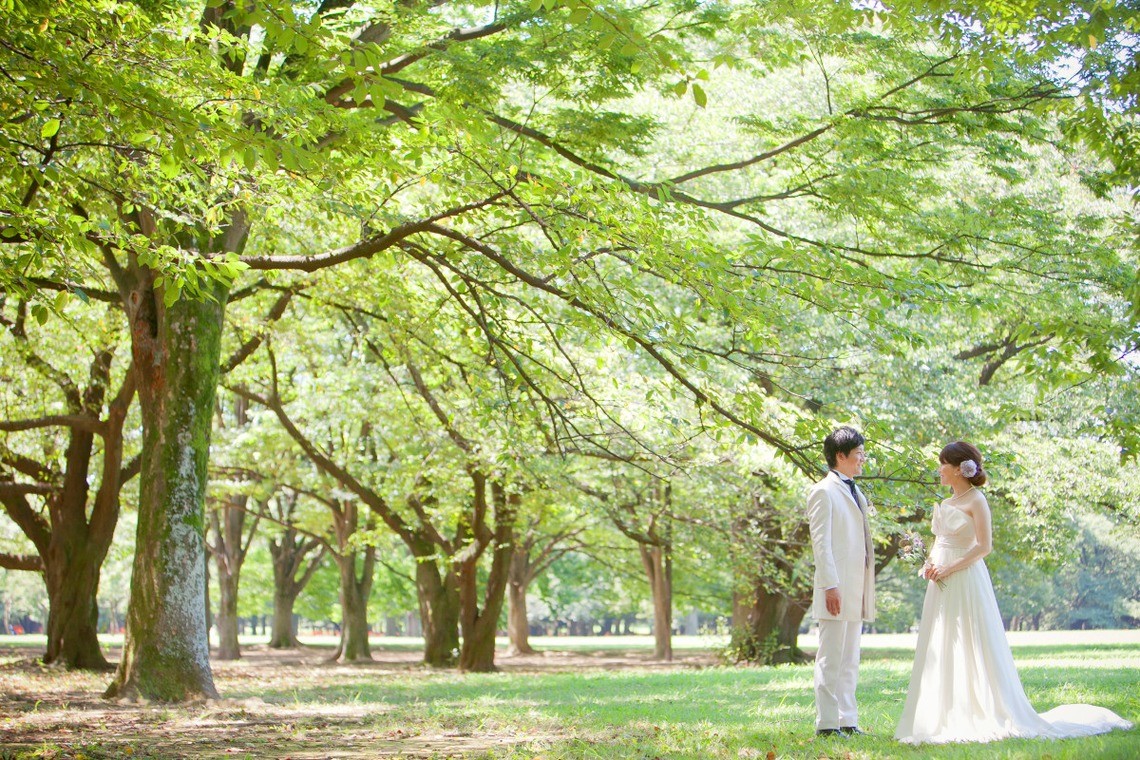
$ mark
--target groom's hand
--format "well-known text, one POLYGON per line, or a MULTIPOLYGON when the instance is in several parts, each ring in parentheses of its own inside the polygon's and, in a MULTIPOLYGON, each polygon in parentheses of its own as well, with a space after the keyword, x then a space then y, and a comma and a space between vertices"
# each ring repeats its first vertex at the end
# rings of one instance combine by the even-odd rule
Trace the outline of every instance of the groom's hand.
POLYGON ((829 614, 837 616, 840 614, 841 604, 841 599, 837 588, 825 589, 825 605, 829 614))

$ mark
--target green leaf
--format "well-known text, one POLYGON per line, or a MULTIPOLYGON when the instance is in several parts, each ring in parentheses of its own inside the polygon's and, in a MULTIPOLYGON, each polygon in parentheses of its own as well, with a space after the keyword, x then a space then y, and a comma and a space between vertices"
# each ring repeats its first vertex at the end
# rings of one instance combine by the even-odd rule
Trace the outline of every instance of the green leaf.
POLYGON ((176 156, 171 151, 163 154, 160 160, 160 173, 168 179, 172 179, 179 174, 181 166, 176 156))
POLYGON ((703 108, 707 105, 707 97, 702 87, 695 83, 692 86, 692 92, 694 100, 697 106, 703 108))
POLYGON ((45 139, 51 138, 58 133, 62 122, 58 119, 50 119, 45 122, 41 129, 41 137, 45 139))

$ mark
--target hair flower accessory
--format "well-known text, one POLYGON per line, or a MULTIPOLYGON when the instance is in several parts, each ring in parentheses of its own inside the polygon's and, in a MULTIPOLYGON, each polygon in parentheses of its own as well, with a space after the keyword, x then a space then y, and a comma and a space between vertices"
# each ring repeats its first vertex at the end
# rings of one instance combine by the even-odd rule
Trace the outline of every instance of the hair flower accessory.
POLYGON ((967 459, 960 463, 959 468, 961 475, 966 478, 972 478, 978 473, 978 466, 976 462, 971 459, 967 459))

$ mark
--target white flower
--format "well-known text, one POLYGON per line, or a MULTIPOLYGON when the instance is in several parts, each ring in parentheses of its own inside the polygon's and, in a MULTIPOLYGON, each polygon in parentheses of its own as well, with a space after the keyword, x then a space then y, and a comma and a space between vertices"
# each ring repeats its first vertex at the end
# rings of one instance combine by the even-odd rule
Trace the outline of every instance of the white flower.
POLYGON ((961 475, 965 478, 972 478, 978 473, 978 465, 971 458, 960 463, 959 468, 961 475))

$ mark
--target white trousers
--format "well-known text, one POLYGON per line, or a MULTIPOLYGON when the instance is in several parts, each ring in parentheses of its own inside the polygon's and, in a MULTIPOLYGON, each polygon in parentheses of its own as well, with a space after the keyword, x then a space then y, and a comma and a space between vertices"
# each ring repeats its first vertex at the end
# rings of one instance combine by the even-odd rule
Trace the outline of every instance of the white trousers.
POLYGON ((819 620, 819 643, 815 666, 816 729, 831 729, 858 725, 858 716, 855 696, 860 655, 860 642, 862 621, 819 620))

